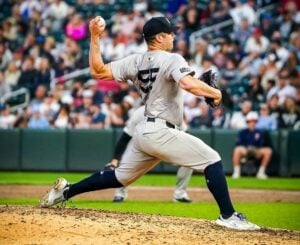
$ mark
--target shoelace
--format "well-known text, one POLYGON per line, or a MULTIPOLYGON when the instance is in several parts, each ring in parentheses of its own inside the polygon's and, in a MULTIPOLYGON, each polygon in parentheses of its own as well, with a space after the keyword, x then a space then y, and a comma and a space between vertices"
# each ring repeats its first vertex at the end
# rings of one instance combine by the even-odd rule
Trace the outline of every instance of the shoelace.
POLYGON ((246 216, 245 215, 241 213, 237 213, 236 216, 241 220, 247 220, 246 216))

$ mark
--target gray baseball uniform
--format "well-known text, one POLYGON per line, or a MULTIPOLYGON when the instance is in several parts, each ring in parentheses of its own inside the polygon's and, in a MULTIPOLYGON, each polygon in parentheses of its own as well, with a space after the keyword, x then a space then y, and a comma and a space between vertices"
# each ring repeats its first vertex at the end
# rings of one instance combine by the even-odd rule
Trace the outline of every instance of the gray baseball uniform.
POLYGON ((171 162, 181 166, 185 166, 197 171, 202 171, 209 165, 219 161, 221 159, 218 153, 199 139, 180 130, 183 117, 183 99, 182 90, 179 86, 180 79, 187 75, 194 73, 187 63, 180 55, 161 51, 150 51, 143 54, 135 54, 118 61, 112 62, 111 67, 114 78, 121 81, 131 80, 139 91, 146 106, 145 111, 146 118, 136 126, 133 137, 126 150, 122 158, 120 165, 115 172, 117 178, 124 186, 128 185, 150 170, 162 160, 166 162, 171 162))
MULTIPOLYGON (((180 167, 177 172, 177 179, 176 186, 173 197, 175 199, 185 198, 189 199, 186 190, 193 171, 192 169, 184 167, 180 167)), ((133 136, 134 130, 138 123, 140 123, 145 118, 144 114, 145 110, 145 106, 141 106, 136 110, 127 122, 123 132, 127 133, 129 136, 133 136)), ((126 199, 128 194, 127 195, 127 191, 126 187, 120 187, 122 188, 117 188, 115 192, 115 196, 122 197, 126 199)), ((184 131, 186 130, 186 126, 182 128, 185 128, 184 131)))

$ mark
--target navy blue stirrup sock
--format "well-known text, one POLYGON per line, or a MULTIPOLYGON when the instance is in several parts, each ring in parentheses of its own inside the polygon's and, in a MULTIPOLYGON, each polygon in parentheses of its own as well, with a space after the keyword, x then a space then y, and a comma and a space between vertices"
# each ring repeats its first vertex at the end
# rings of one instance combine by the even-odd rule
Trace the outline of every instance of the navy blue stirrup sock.
POLYGON ((117 179, 115 175, 115 170, 108 169, 110 170, 102 170, 97 172, 75 184, 72 184, 68 190, 64 192, 64 196, 67 200, 68 199, 72 197, 81 193, 98 190, 110 188, 116 188, 124 186, 117 180, 117 179))
POLYGON ((231 216, 234 212, 235 211, 232 204, 229 194, 228 188, 221 161, 219 161, 205 168, 204 172, 208 188, 214 197, 219 207, 221 214, 223 218, 227 218, 231 216))

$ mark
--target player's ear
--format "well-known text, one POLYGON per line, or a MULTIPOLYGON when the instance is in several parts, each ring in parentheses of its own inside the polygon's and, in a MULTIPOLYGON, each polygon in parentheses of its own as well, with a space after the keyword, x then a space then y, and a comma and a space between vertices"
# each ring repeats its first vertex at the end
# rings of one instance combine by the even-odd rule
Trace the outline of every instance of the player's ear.
POLYGON ((156 35, 155 38, 159 43, 162 43, 165 36, 164 33, 160 33, 156 35))

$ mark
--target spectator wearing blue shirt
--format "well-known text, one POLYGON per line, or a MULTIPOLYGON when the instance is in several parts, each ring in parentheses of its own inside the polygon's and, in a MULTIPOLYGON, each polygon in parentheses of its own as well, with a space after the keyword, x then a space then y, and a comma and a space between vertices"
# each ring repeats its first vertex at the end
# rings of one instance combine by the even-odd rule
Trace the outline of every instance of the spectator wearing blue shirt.
POLYGON ((268 177, 265 172, 268 165, 270 161, 272 154, 272 149, 266 145, 266 139, 264 133, 256 128, 257 119, 258 119, 257 113, 251 112, 246 115, 247 128, 240 131, 238 135, 236 146, 233 152, 233 159, 234 171, 232 177, 236 179, 241 176, 241 171, 240 164, 242 159, 248 156, 254 157, 261 160, 259 169, 257 173, 256 177, 260 179, 267 179, 268 177))
POLYGON ((38 106, 33 106, 32 109, 32 115, 30 119, 29 120, 28 124, 28 128, 35 128, 42 129, 46 129, 50 127, 50 125, 46 117, 41 114, 38 106))
POLYGON ((93 104, 90 108, 90 110, 92 118, 90 128, 104 128, 105 124, 105 120, 106 118, 105 114, 101 112, 101 109, 99 105, 97 104, 93 104))
POLYGON ((260 109, 260 114, 256 125, 256 129, 263 130, 276 130, 278 125, 276 117, 272 115, 270 115, 270 110, 267 104, 261 104, 260 109))

